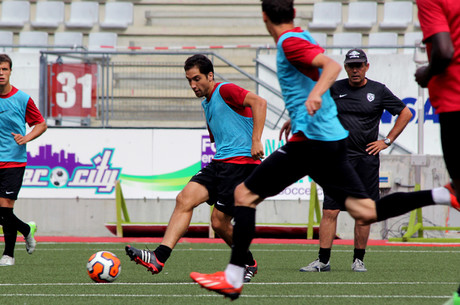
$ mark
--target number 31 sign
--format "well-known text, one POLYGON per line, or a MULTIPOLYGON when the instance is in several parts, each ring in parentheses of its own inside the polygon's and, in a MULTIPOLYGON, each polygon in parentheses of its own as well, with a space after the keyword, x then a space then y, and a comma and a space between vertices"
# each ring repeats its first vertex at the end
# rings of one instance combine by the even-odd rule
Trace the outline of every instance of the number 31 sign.
POLYGON ((83 117, 96 117, 96 103, 97 87, 96 83, 97 77, 97 64, 55 64, 51 66, 51 73, 49 91, 49 96, 51 108, 51 115, 54 117, 62 116, 83 117))

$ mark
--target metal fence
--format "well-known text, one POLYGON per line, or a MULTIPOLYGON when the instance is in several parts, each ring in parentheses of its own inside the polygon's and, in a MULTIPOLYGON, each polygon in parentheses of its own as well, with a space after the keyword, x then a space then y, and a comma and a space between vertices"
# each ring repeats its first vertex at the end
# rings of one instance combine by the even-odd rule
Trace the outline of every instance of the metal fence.
MULTIPOLYGON (((205 127, 205 122, 199 99, 194 94, 185 78, 183 66, 185 59, 197 52, 128 52, 88 52, 42 51, 40 62, 40 103, 47 118, 54 119, 57 125, 74 125, 107 127, 114 126, 137 127, 205 127), (94 97, 96 110, 94 116, 90 115, 83 116, 77 110, 74 115, 67 113, 63 115, 58 111, 59 107, 55 97, 60 94, 62 98, 66 98, 69 93, 66 89, 69 84, 56 77, 56 68, 67 65, 77 64, 97 65, 97 71, 93 77, 97 92, 94 97)), ((280 92, 274 89, 268 84, 261 82, 257 77, 234 64, 220 55, 213 52, 199 52, 207 55, 214 63, 216 81, 230 81, 247 89, 255 92, 257 85, 261 86, 281 97, 280 92)), ((75 84, 75 91, 78 99, 79 84, 75 84)), ((267 121, 267 126, 274 128, 276 124, 267 121)), ((277 113, 282 113, 282 109, 270 108, 277 113)))

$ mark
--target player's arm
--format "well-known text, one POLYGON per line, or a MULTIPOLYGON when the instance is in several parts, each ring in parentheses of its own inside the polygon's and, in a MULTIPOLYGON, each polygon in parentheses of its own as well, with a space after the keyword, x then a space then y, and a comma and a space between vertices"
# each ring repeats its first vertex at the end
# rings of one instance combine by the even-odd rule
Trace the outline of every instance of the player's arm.
POLYGON ((31 98, 30 97, 27 106, 26 111, 26 115, 25 119, 29 126, 34 126, 32 130, 26 135, 17 134, 15 133, 11 133, 15 140, 17 144, 22 145, 26 144, 28 142, 33 140, 38 137, 42 134, 47 130, 47 125, 45 121, 40 112, 31 98))
POLYGON ((430 43, 432 47, 431 49, 429 65, 421 67, 416 71, 415 76, 416 82, 422 87, 427 87, 428 83, 433 76, 443 73, 450 63, 453 57, 454 53, 454 47, 452 42, 451 37, 449 32, 439 32, 426 39, 425 43, 430 43))
POLYGON ((17 134, 13 133, 12 134, 17 144, 22 145, 26 144, 26 143, 31 141, 38 137, 42 134, 47 130, 47 125, 45 121, 40 122, 42 123, 35 124, 33 128, 27 135, 23 136, 21 134, 17 134))
POLYGON ((252 143, 251 152, 252 158, 256 160, 260 159, 264 157, 264 151, 261 139, 263 130, 265 123, 267 104, 266 100, 251 92, 248 92, 243 101, 243 106, 250 107, 252 111, 253 117, 253 126, 252 143))
POLYGON ((322 95, 331 87, 336 80, 342 68, 341 65, 329 57, 321 53, 314 57, 312 62, 312 66, 322 69, 322 72, 316 84, 313 88, 308 97, 305 103, 308 113, 308 114, 313 115, 321 108, 322 99, 322 95))
MULTIPOLYGON (((405 128, 411 119, 413 115, 409 108, 406 106, 400 113, 397 118, 393 127, 388 134, 387 137, 393 143, 405 128)), ((388 146, 383 140, 379 140, 368 144, 366 150, 369 154, 374 155, 378 154, 382 150, 386 149, 388 146)))

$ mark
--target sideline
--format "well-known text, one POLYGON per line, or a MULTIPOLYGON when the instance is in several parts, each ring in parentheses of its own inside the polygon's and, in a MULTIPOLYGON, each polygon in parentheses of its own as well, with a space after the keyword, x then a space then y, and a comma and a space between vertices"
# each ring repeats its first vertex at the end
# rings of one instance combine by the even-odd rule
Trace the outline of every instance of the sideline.
MULTIPOLYGON (((37 242, 73 243, 160 243, 162 239, 161 237, 88 237, 66 236, 35 236, 37 242)), ((368 246, 409 246, 432 247, 460 247, 460 243, 434 243, 390 242, 387 240, 368 240, 368 246)), ((304 239, 284 239, 262 238, 257 238, 253 240, 253 244, 299 244, 318 245, 319 241, 316 239, 312 240, 304 239)), ((179 240, 179 243, 207 243, 211 244, 224 243, 223 239, 217 238, 213 239, 207 238, 192 238, 184 237, 179 240)), ((334 245, 354 245, 354 240, 347 240, 339 239, 334 241, 334 245)), ((17 242, 23 242, 23 238, 19 236, 17 242)), ((0 241, 4 241, 1 237, 0 241)))

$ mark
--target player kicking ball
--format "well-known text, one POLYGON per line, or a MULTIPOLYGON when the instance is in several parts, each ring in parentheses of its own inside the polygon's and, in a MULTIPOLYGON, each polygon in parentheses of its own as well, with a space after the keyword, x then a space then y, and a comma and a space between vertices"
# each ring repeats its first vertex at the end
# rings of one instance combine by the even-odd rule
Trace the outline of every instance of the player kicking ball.
MULTIPOLYGON (((211 163, 194 175, 177 197, 176 205, 161 243, 154 251, 140 250, 128 245, 125 250, 127 255, 135 262, 145 267, 154 274, 161 272, 174 247, 189 227, 194 208, 205 202, 214 206, 211 217, 212 228, 228 245, 232 246, 233 234, 233 226, 231 222, 234 210, 234 190, 236 186, 247 178, 250 174, 261 162, 264 153, 261 137, 265 121, 266 111, 266 101, 255 94, 230 83, 221 83, 215 82, 212 62, 205 56, 201 54, 197 54, 187 59, 184 66, 186 77, 196 96, 205 98, 202 103, 211 139, 216 143, 216 153, 211 163)), ((257 272, 259 266, 249 250, 245 255, 245 268, 244 281, 249 282, 257 272)))

